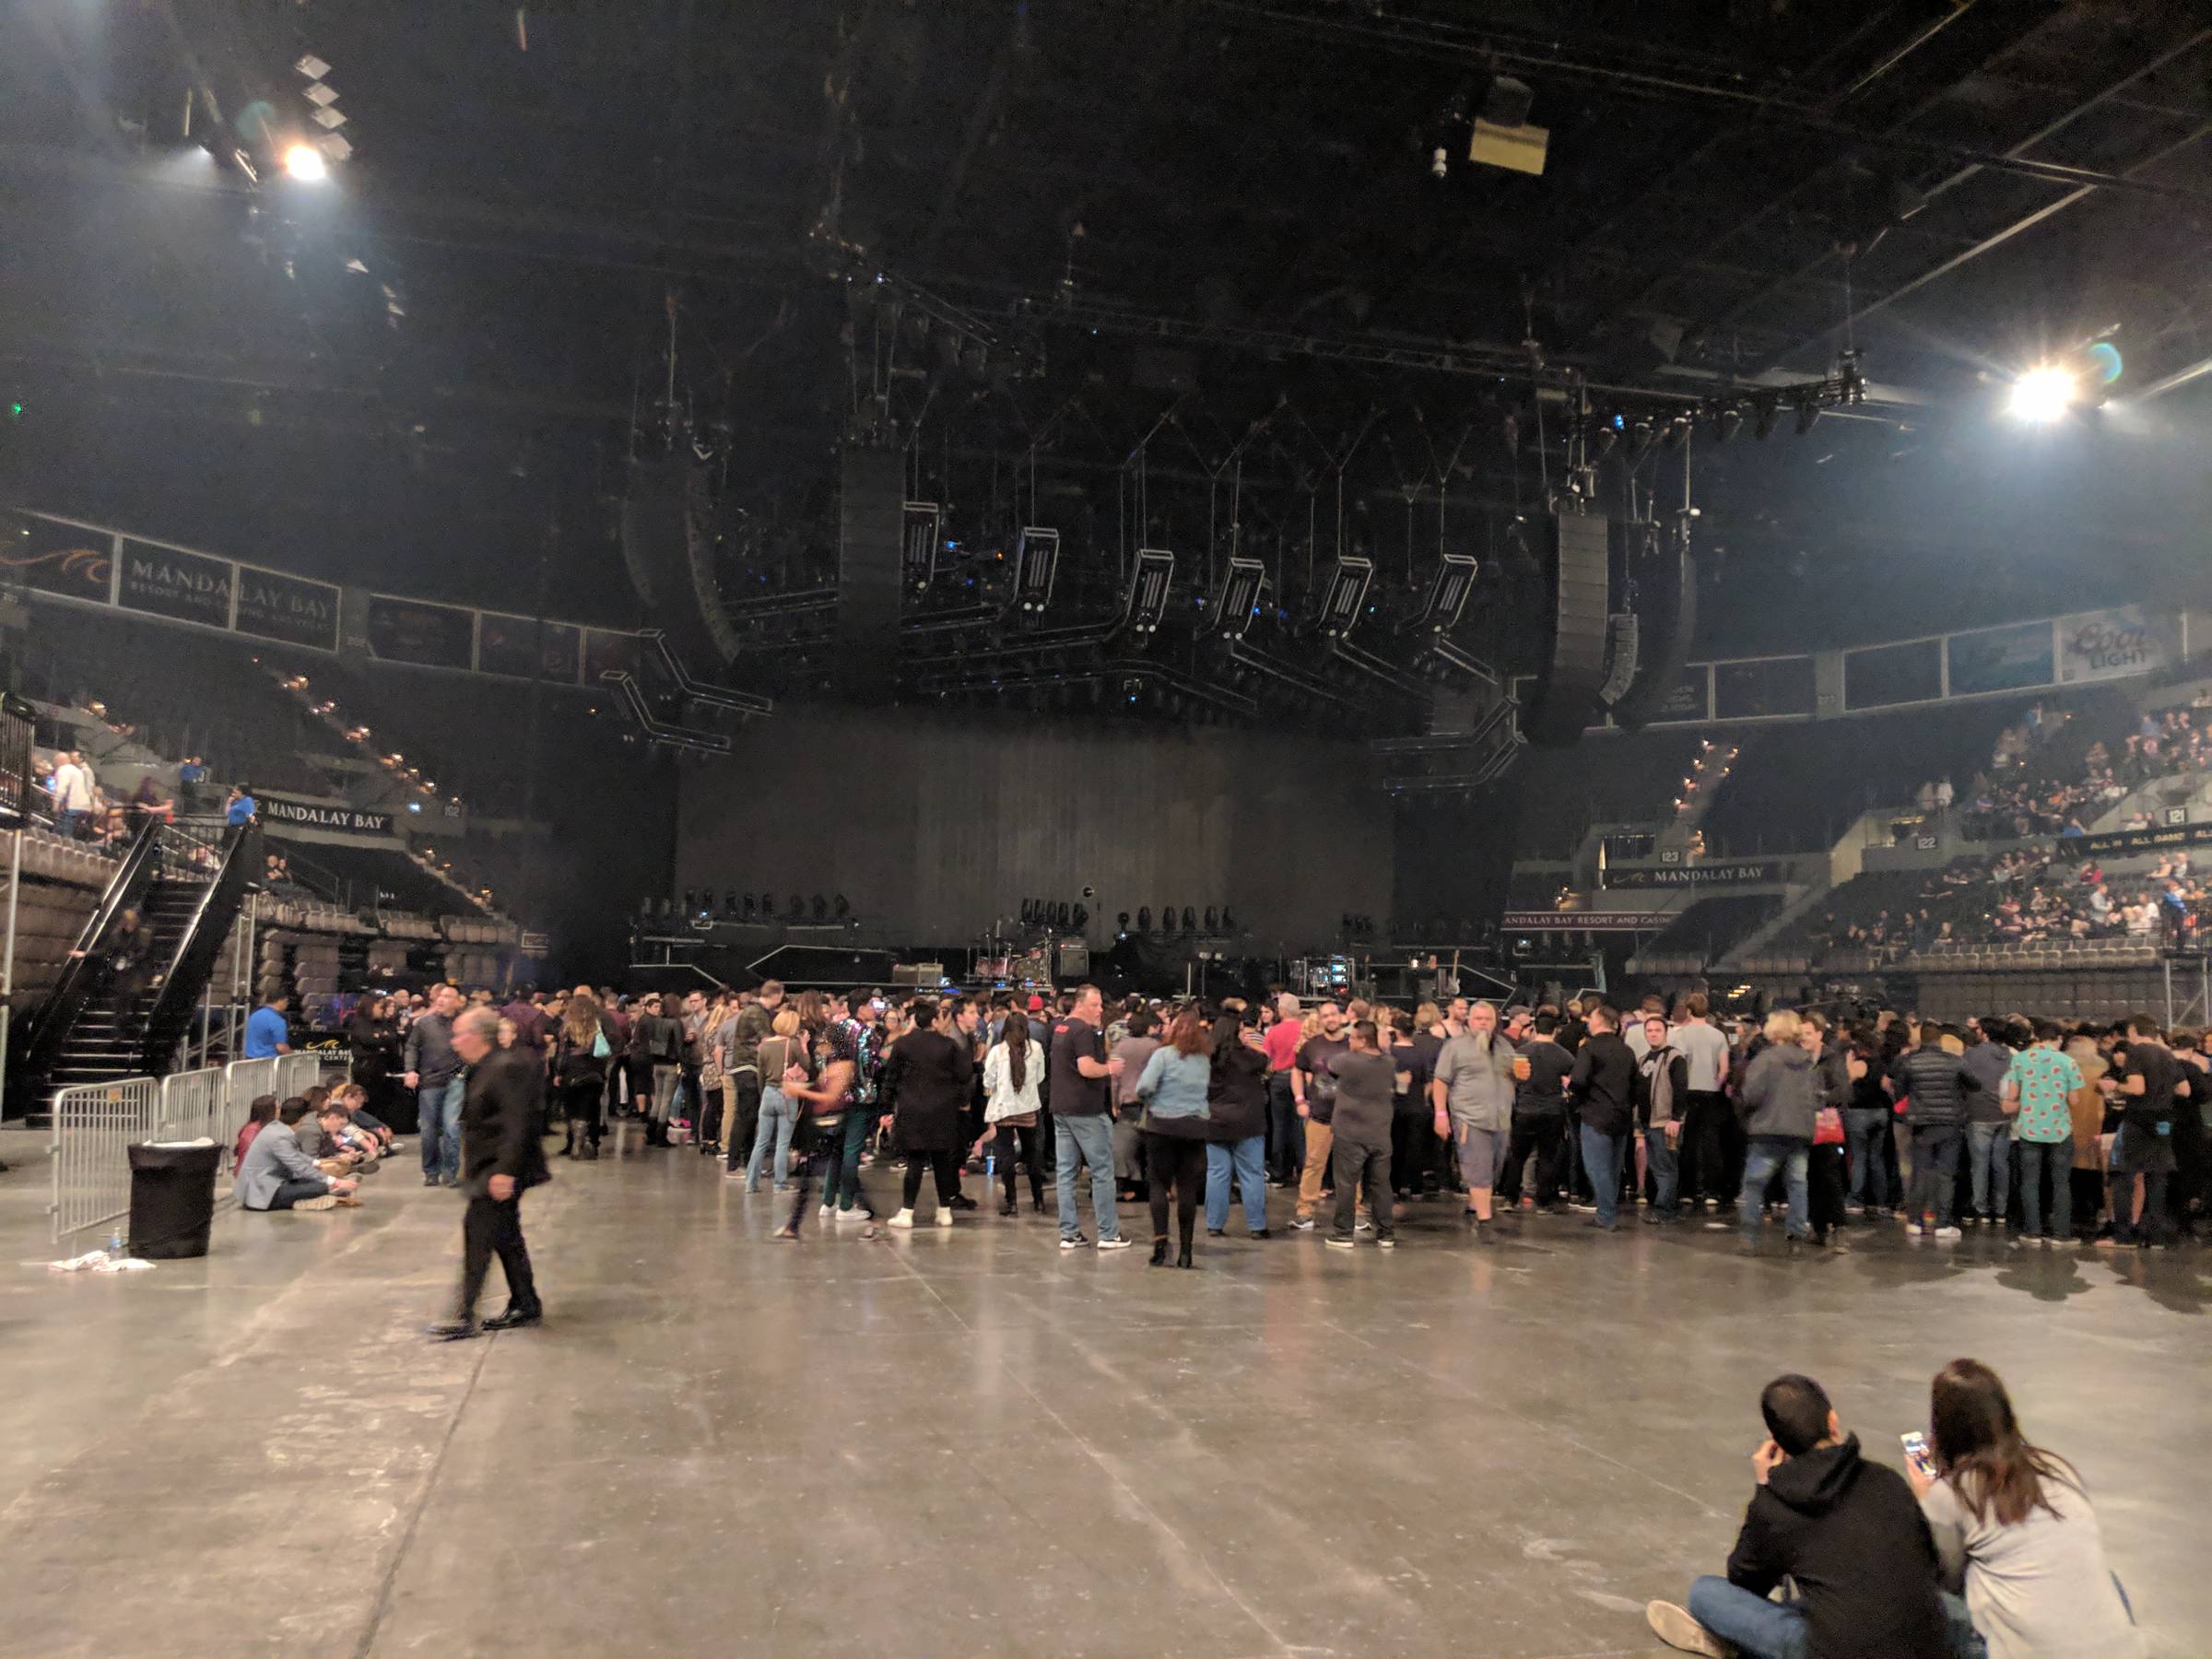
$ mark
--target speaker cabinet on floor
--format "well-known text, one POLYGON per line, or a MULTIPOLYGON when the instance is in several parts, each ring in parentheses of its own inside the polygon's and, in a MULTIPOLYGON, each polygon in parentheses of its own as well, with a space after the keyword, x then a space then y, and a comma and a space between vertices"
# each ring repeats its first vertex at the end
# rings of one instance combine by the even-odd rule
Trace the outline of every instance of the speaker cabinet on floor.
POLYGON ((1521 713, 1521 731, 1529 742, 1547 747, 1571 747, 1602 712, 1599 694, 1605 679, 1609 610, 1608 520, 1599 513, 1547 519, 1543 553, 1543 653, 1529 704, 1521 713))

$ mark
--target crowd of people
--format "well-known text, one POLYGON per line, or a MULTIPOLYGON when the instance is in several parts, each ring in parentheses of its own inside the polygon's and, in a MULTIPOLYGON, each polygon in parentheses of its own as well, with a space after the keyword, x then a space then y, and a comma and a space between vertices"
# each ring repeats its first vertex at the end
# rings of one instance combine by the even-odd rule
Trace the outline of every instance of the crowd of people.
POLYGON ((2033 708, 2028 720, 2000 738, 1990 772, 1974 780, 1961 828, 1971 839, 1986 840, 2082 835, 2091 822, 2139 788, 2159 778, 2203 771, 2212 767, 2212 724, 2205 719, 2212 696, 2201 692, 2191 703, 2146 711, 2127 733, 2096 740, 2085 750, 2079 774, 2067 778, 2032 776, 2032 758, 2068 721, 2065 712, 2033 708))

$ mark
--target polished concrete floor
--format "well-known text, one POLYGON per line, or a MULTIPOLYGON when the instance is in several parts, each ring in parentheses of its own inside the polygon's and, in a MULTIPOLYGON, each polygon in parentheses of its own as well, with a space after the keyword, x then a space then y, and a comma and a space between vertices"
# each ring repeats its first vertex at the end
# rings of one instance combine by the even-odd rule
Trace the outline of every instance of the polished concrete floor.
MULTIPOLYGON (((132 1277, 56 1277, 16 1264, 0 1296, 0 1651, 29 1655, 547 1653, 1529 1656, 1650 1653, 1641 1606, 1722 1562, 1747 1495, 1759 1384, 1785 1368, 1818 1376, 1877 1457, 1923 1419, 1927 1377, 1953 1355, 1976 1354, 2007 1377, 2033 1436, 2074 1459, 2089 1480, 2112 1555, 2161 1655, 2207 1652, 2212 1580, 2204 1568, 2207 1253, 2015 1253, 1987 1240, 1921 1247, 1887 1234, 1835 1259, 1746 1262, 1719 1230, 1595 1232, 1533 1219, 1496 1250, 1465 1241, 1443 1204, 1416 1206, 1397 1252, 1330 1253, 1316 1235, 1202 1242, 1199 1273, 1149 1270, 1144 1252, 1059 1253, 1050 1218, 983 1217, 866 1243, 851 1226, 774 1244, 767 1194, 748 1198, 685 1151, 568 1167, 525 1209, 550 1320, 545 1328, 441 1347, 417 1335, 452 1285, 459 1204, 401 1166, 373 1178, 366 1208, 320 1216, 223 1218, 212 1256, 132 1277)), ((0 1135, 0 1229, 12 1264, 43 1261, 46 1171, 33 1136, 0 1135)))

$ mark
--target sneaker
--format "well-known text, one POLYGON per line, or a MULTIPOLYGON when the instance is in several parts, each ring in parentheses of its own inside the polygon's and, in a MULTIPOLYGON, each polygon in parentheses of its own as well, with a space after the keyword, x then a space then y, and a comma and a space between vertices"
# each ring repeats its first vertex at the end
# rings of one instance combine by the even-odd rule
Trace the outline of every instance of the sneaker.
POLYGON ((316 1212, 331 1210, 338 1206, 337 1197, 333 1194, 325 1194, 321 1195, 300 1200, 290 1206, 293 1210, 302 1212, 312 1211, 316 1212))
POLYGON ((1937 1228, 1932 1236, 1941 1241, 1951 1241, 1962 1237, 1961 1230, 1956 1225, 1937 1228))
POLYGON ((1585 1202, 1578 1200, 1570 1200, 1567 1205, 1567 1208, 1579 1213, 1594 1214, 1596 1207, 1594 1202, 1585 1202))
POLYGON ((1325 1241, 1329 1248, 1349 1251, 1355 1248, 1355 1242, 1352 1237, 1341 1237, 1332 1234, 1325 1241))
POLYGON ((935 1211, 935 1223, 939 1229, 952 1228, 955 1219, 954 1213, 950 1208, 941 1206, 935 1211))
POLYGON ((1311 1218, 1295 1218, 1290 1224, 1293 1230, 1303 1232, 1310 1232, 1316 1230, 1316 1221, 1311 1218))
POLYGON ((903 1208, 889 1219, 888 1226, 893 1229, 903 1230, 911 1230, 914 1225, 912 1210, 903 1208))
POLYGON ((1358 1218, 1355 1223, 1355 1233, 1365 1232, 1373 1230, 1373 1223, 1371 1218, 1358 1218))
POLYGON ((835 1213, 831 1205, 825 1203, 818 1208, 818 1215, 822 1218, 830 1218, 835 1213))
POLYGON ((1646 1617, 1653 1632, 1663 1641, 1676 1649, 1712 1659, 1728 1659, 1730 1650, 1700 1624, 1681 1606, 1655 1599, 1647 1605, 1646 1617))
POLYGON ((1118 1235, 1114 1237, 1102 1239, 1098 1241, 1096 1248, 1100 1251, 1117 1251, 1131 1248, 1131 1241, 1127 1237, 1118 1235))
POLYGON ((1220 1239, 1226 1236, 1225 1230, 1209 1228, 1206 1230, 1206 1236, 1210 1239, 1220 1239))
POLYGON ((1394 1236, 1385 1236, 1377 1240, 1378 1248, 1384 1250, 1393 1250, 1396 1247, 1397 1241, 1394 1236))
POLYGON ((1908 1222, 1904 1230, 1909 1236, 1921 1236, 1924 1231, 1923 1226, 1917 1222, 1908 1222))
POLYGON ((1957 1218, 1961 1227, 1972 1227, 1982 1224, 1982 1218, 1972 1212, 1964 1212, 1957 1218))

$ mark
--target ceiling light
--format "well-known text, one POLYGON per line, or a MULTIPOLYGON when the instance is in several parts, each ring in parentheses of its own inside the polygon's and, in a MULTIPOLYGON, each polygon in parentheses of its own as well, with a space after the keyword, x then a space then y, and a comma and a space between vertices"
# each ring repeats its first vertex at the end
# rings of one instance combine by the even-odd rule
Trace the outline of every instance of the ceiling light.
POLYGON ((298 72, 312 81, 319 81, 330 72, 331 65, 311 53, 304 55, 293 65, 298 72))
POLYGON ((312 145, 296 142, 284 151, 283 160, 286 171, 290 177, 300 182, 320 182, 327 177, 327 167, 323 152, 312 145))
POLYGON ((320 106, 326 106, 336 102, 339 95, 325 83, 318 81, 304 88, 304 96, 310 100, 320 106))
POLYGON ((2040 423, 2056 420, 2076 400, 2079 388, 2077 375, 2055 366, 2043 366, 2028 371, 2014 382, 2006 408, 2014 418, 2040 423))

